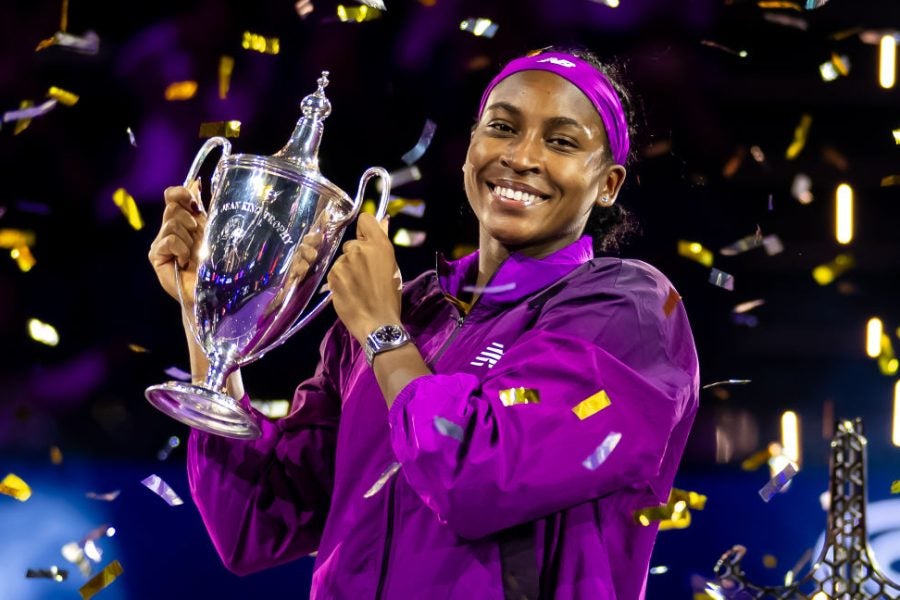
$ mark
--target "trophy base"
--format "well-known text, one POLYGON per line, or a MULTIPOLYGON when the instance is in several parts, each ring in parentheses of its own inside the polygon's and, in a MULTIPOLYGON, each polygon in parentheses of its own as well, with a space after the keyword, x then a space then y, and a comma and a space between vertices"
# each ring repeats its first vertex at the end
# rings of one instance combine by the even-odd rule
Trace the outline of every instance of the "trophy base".
POLYGON ((169 416, 200 431, 236 439, 258 439, 261 435, 261 430, 254 416, 228 396, 200 386, 179 382, 168 382, 147 388, 144 395, 152 405, 169 416))

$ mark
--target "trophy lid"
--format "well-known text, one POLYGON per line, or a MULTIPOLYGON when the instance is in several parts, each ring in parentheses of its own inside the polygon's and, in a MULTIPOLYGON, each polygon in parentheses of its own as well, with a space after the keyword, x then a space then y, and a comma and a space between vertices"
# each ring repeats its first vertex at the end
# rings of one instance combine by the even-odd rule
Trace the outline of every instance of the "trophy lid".
POLYGON ((292 134, 286 145, 273 156, 290 162, 304 170, 318 172, 318 151, 323 132, 323 122, 329 115, 331 111, 331 103, 325 95, 324 89, 328 84, 329 71, 322 71, 321 77, 317 80, 318 88, 314 93, 306 96, 301 103, 302 116, 298 121, 292 134))

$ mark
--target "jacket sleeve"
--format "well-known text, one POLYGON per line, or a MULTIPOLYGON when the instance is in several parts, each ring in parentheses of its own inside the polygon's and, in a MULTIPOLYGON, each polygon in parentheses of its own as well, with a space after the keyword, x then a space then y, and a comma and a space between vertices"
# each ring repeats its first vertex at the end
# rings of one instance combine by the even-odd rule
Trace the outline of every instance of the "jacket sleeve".
MULTIPOLYGON (((338 377, 347 332, 339 324, 330 329, 321 346, 321 360, 314 375, 296 388, 290 414, 278 420, 270 420, 256 412, 262 429, 262 438, 250 441, 230 439, 193 430, 189 438, 187 463, 190 491, 217 551, 226 567, 240 576, 293 560, 317 550, 328 511, 333 487, 336 434, 341 404, 338 389, 338 377)), ((251 411, 247 396, 240 401, 251 411)))
POLYGON ((698 376, 694 346, 681 304, 666 317, 664 292, 648 287, 612 297, 570 298, 548 307, 535 326, 508 348, 501 360, 481 378, 468 373, 436 374, 418 378, 403 389, 390 410, 392 445, 409 483, 429 507, 462 537, 474 539, 628 488, 650 491, 665 502, 697 403, 698 376), (501 391, 522 387, 537 391, 539 402, 505 405, 501 400, 501 391))

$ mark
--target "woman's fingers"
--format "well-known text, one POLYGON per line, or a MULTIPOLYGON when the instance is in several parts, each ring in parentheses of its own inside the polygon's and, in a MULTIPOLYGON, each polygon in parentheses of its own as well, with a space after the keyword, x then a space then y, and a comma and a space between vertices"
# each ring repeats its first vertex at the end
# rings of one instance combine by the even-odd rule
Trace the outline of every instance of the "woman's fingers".
POLYGON ((151 260, 154 264, 159 265, 175 260, 180 268, 185 268, 189 264, 191 257, 191 247, 176 235, 168 235, 161 238, 155 243, 151 252, 151 260))

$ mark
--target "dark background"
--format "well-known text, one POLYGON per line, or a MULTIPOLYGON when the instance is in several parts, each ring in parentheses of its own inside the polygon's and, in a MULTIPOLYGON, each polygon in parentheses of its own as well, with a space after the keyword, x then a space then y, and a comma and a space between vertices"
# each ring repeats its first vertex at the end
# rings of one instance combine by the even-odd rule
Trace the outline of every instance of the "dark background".
MULTIPOLYGON (((661 532, 652 564, 669 566, 669 573, 650 576, 649 598, 689 598, 691 574, 709 575, 718 555, 736 542, 749 545, 748 568, 758 578, 777 582, 825 526, 817 496, 827 485, 829 401, 837 418, 863 417, 869 440, 871 500, 890 507, 889 482, 900 478, 897 449, 890 445, 893 378, 884 376, 864 351, 865 320, 877 314, 896 345, 899 200, 898 187, 880 187, 882 177, 900 173, 900 152, 890 132, 900 126, 900 92, 877 86, 878 48, 860 37, 866 30, 900 30, 900 3, 880 0, 832 0, 817 10, 763 9, 753 2, 701 0, 626 0, 616 9, 588 0, 437 1, 430 8, 414 0, 390 1, 383 17, 366 23, 339 23, 333 2, 314 2, 314 13, 301 20, 290 1, 201 1, 132 3, 70 2, 68 32, 96 31, 102 40, 99 55, 85 56, 54 47, 35 53, 36 44, 60 28, 58 2, 5 1, 0 26, 0 111, 15 110, 24 98, 39 104, 51 84, 81 95, 75 107, 59 106, 16 136, 10 123, 0 131, 1 227, 34 230, 36 267, 24 274, 5 254, 0 263, 0 469, 29 481, 35 495, 24 505, 0 495, 0 598, 73 597, 84 578, 60 557, 59 548, 104 522, 115 523, 119 533, 103 543, 104 562, 117 557, 126 570, 104 598, 304 596, 308 591, 309 560, 243 579, 230 574, 218 563, 187 493, 182 446, 161 462, 156 455, 172 434, 183 438, 188 429, 157 412, 143 398, 144 387, 169 379, 163 369, 188 366, 176 305, 161 292, 145 256, 161 220, 163 188, 180 183, 202 141, 197 134, 201 122, 237 119, 243 123, 234 151, 270 155, 286 141, 320 70, 330 69, 332 114, 326 122, 320 165, 324 175, 351 193, 366 166, 404 167, 400 157, 415 144, 426 117, 438 124, 434 141, 418 164, 424 178, 394 193, 427 201, 425 218, 396 217, 392 224, 428 232, 424 246, 396 250, 406 279, 433 265, 434 253, 475 241, 475 225, 463 195, 460 168, 481 90, 503 62, 530 49, 554 43, 576 43, 623 62, 638 107, 636 157, 620 202, 638 216, 643 230, 620 254, 649 261, 668 275, 681 293, 695 332, 703 383, 732 378, 752 383, 705 391, 677 486, 709 495, 707 510, 695 513, 689 530, 661 532), (780 414, 795 409, 802 421, 803 469, 789 492, 764 505, 755 492, 768 480, 768 471, 743 472, 739 462, 778 437, 780 414), (847 248, 833 241, 834 189, 842 181, 856 189, 855 239, 847 248), (699 241, 716 253, 715 266, 735 276, 734 292, 709 285, 708 269, 676 254, 677 240, 699 241), (758 230, 781 237, 785 251, 770 257, 760 248, 729 258, 717 250, 758 230), (843 251, 853 255, 857 266, 828 287, 815 284, 810 271, 843 251), (186 506, 169 508, 138 482, 155 471, 186 499, 186 506), (146 225, 132 230, 111 199, 120 186, 134 195, 146 225), (264 55, 240 49, 244 30, 280 39, 280 55, 264 55), (61 342, 51 348, 30 340, 25 323, 32 316, 56 326, 61 342), (850 74, 824 83, 817 67, 834 53, 849 57, 850 74), (784 156, 803 113, 814 118, 806 145, 794 161, 784 156), (168 103, 162 95, 168 83, 191 79, 200 85, 194 99, 168 103), (489 17, 500 25, 493 40, 459 30, 461 19, 489 17), (69 581, 24 580, 24 570, 54 565, 71 568, 69 581), (735 303, 762 298, 754 328, 731 321, 735 303), (217 67, 223 53, 236 59, 229 96, 219 100, 217 67), (814 202, 801 206, 789 191, 798 172, 812 178, 814 202), (806 31, 766 21, 766 13, 805 20, 806 31), (87 500, 85 491, 123 490, 113 503, 87 500), (759 558, 767 552, 779 558, 777 570, 763 569, 759 558), (63 465, 50 464, 49 447, 62 449, 63 465), (725 164, 744 153, 735 173, 724 174, 725 164), (751 145, 766 153, 761 163, 749 156, 751 145), (744 58, 701 41, 748 53, 744 58)), ((313 371, 320 335, 334 317, 331 311, 264 360, 245 369, 245 382, 256 399, 288 398, 298 380, 313 371)), ((900 572, 900 523, 873 522, 869 524, 882 566, 900 572)))

